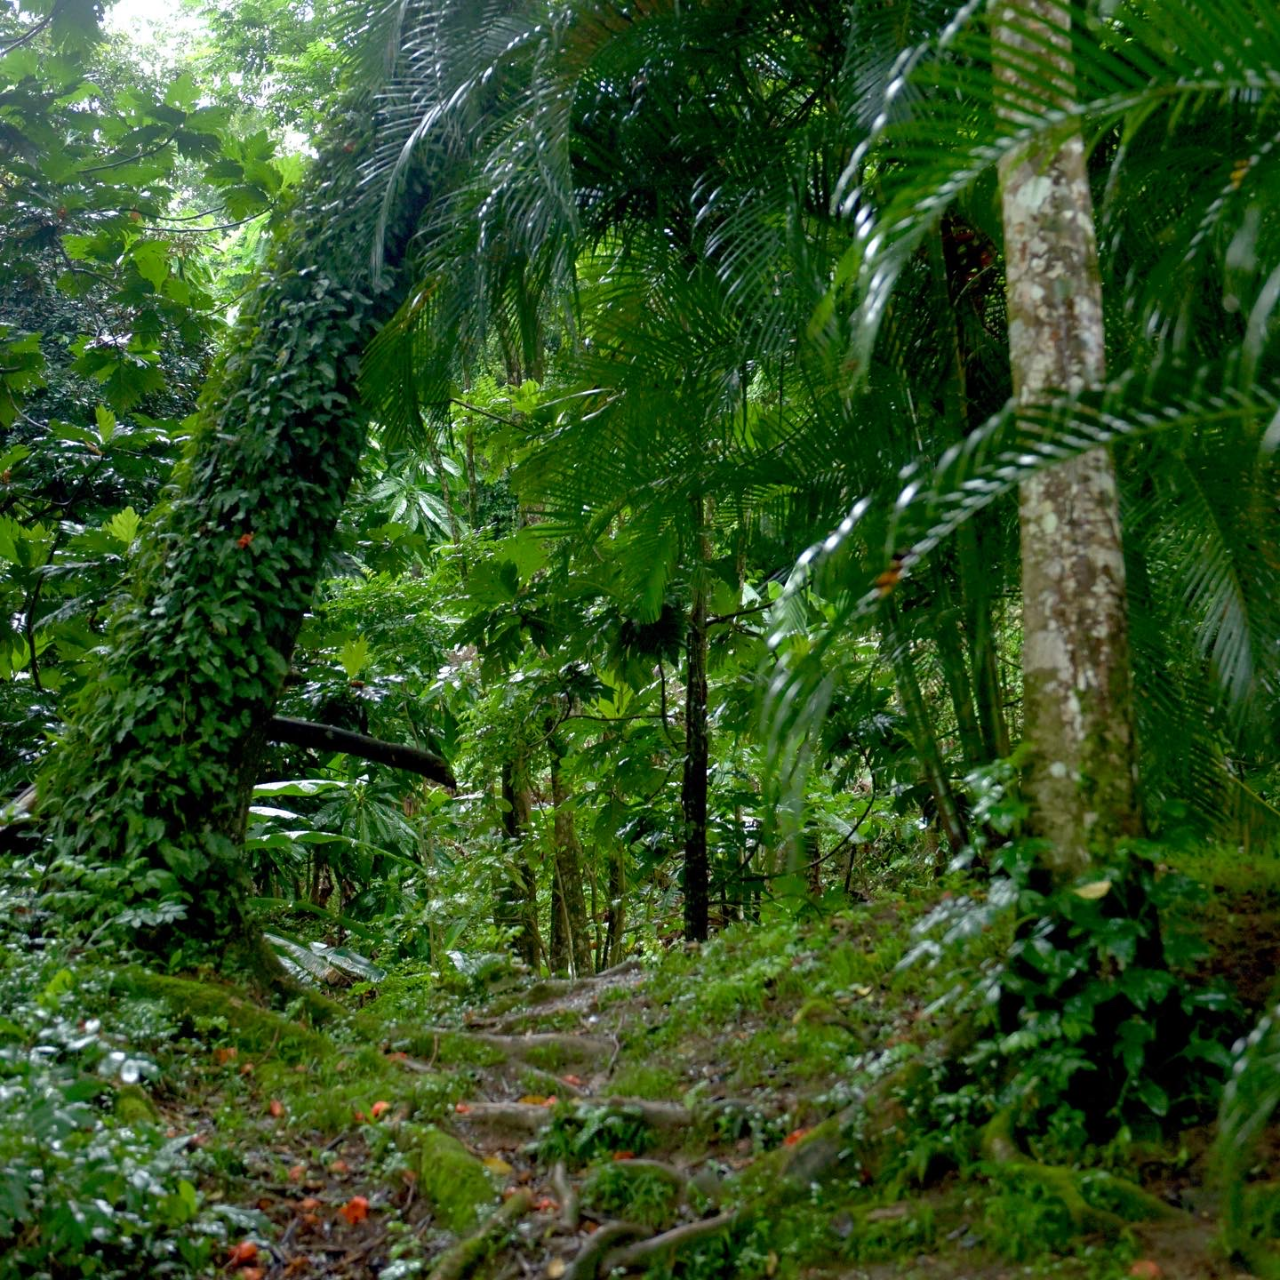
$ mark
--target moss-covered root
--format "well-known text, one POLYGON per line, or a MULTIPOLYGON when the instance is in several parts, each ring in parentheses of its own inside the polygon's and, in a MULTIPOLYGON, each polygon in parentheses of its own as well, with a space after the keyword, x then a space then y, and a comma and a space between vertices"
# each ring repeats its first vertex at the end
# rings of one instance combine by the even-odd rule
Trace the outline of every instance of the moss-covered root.
POLYGON ((117 987, 125 993, 163 1002, 176 1016, 220 1020, 226 1025, 228 1035, 241 1049, 256 1053, 271 1051, 287 1062, 321 1059, 332 1052, 329 1041, 322 1035, 299 1023, 261 1006, 243 990, 214 980, 201 980, 163 975, 135 966, 120 971, 116 979, 117 987))
POLYGON ((419 1191, 432 1208, 436 1219, 450 1231, 459 1234, 473 1230, 496 1199, 495 1187, 481 1161, 471 1154, 459 1140, 431 1125, 420 1129, 415 1128, 406 1136, 411 1147, 419 1191))
POLYGON ((1084 1175, 1068 1167, 1042 1164, 1023 1155, 1013 1138, 1012 1116, 1003 1111, 991 1120, 983 1131, 981 1145, 984 1156, 993 1163, 1016 1172, 1020 1180, 1034 1182, 1049 1191, 1065 1208, 1076 1226, 1083 1232, 1098 1232, 1110 1237, 1118 1236, 1131 1222, 1180 1219, 1186 1215, 1128 1180, 1112 1174, 1084 1175), (1088 1176, 1096 1189, 1103 1192, 1116 1209, 1110 1210, 1096 1206, 1085 1197, 1081 1188, 1082 1176, 1088 1176))
POLYGON ((533 1208, 533 1196, 526 1190, 520 1190, 514 1194, 473 1234, 460 1241, 441 1255, 430 1273, 429 1280, 465 1280, 492 1255, 512 1226, 533 1208))

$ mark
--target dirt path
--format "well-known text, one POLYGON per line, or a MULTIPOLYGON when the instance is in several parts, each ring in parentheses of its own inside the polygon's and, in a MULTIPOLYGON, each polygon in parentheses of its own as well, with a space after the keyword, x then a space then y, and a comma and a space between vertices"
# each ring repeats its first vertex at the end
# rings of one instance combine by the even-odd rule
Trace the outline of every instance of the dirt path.
MULTIPOLYGON (((733 1097, 714 1086, 697 1091, 694 1103, 620 1094, 615 1084, 663 1013, 650 1007, 640 966, 628 966, 579 983, 539 982, 499 994, 451 1026, 414 1028, 414 1054, 386 1045, 408 1080, 439 1071, 445 1059, 464 1060, 462 1096, 450 1103, 438 1127, 416 1125, 389 1100, 378 1116, 362 1116, 336 1139, 284 1129, 277 1140, 245 1153, 227 1196, 259 1210, 273 1226, 254 1257, 240 1260, 240 1280, 323 1277, 339 1280, 400 1280, 404 1277, 575 1280, 643 1272, 681 1275, 680 1259, 698 1258, 697 1278, 737 1275, 738 1250, 750 1249, 752 1224, 793 1204, 812 1213, 818 1185, 851 1172, 841 1118, 815 1119, 811 1098, 783 1081, 749 1097, 733 1097)), ((1095 1261, 1015 1265, 988 1257, 981 1245, 981 1210, 890 1263, 855 1266, 835 1263, 850 1232, 880 1229, 933 1211, 934 1192, 923 1191, 869 1212, 835 1194, 820 1210, 831 1261, 821 1266, 821 1246, 798 1268, 769 1251, 742 1274, 803 1276, 818 1280, 1012 1280, 1039 1275, 1107 1279, 1126 1275, 1131 1246, 1113 1268, 1095 1261)), ((1242 1274, 1213 1253, 1213 1222, 1198 1214, 1133 1227, 1138 1254, 1165 1280, 1225 1280, 1242 1274)), ((717 1029, 708 1027, 704 1050, 715 1054, 717 1029)), ((718 1063, 701 1068, 713 1082, 724 1073, 718 1063)))

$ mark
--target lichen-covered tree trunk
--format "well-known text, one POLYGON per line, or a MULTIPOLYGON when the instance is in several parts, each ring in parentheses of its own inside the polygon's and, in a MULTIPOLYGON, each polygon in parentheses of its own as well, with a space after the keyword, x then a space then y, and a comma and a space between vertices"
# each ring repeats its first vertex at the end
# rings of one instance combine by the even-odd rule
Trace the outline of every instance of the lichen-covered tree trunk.
MULTIPOLYGON (((357 161, 373 130, 373 111, 361 102, 336 124, 345 144, 317 162, 204 395, 200 427, 171 499, 149 522, 132 574, 132 602, 112 623, 104 663, 78 699, 40 787, 54 852, 54 872, 85 889, 85 914, 130 908, 154 947, 218 953, 256 943, 246 924, 247 870, 239 847, 268 724, 366 437, 356 387, 363 347, 396 304, 393 269, 377 281, 370 258, 372 212, 360 186, 357 161)), ((411 178, 401 203, 403 225, 390 234, 387 255, 393 264, 424 197, 421 180, 411 178)))
MULTIPOLYGON (((1124 567, 1115 479, 1110 455, 1099 449, 1044 472, 1023 485, 1020 495, 1024 637, 1023 661, 1025 737, 1031 752, 1028 781, 1034 831, 1051 841, 1050 867, 1061 876, 1087 869, 1093 852, 1138 829, 1124 567)), ((1025 403, 1055 390, 1073 392, 1100 383, 1104 374, 1103 311, 1092 207, 1082 137, 1074 133, 1033 143, 1002 162, 1000 170, 1012 371, 1016 398, 1025 403)), ((1054 93, 1065 104, 1073 93, 1067 11, 1059 0, 1022 0, 998 6, 995 31, 996 73, 1003 90, 1002 111, 1018 120, 1026 98, 1043 99, 1044 53, 1053 49, 1054 93)))

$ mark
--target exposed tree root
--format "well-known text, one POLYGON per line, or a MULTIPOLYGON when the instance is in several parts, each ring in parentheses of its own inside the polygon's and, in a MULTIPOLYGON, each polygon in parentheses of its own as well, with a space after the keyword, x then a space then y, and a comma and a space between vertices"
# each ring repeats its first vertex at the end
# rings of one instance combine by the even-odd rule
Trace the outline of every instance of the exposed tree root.
POLYGON ((1011 1113, 1003 1112, 993 1118, 984 1129, 981 1142, 983 1154, 996 1165, 1016 1169, 1021 1178, 1047 1188, 1065 1207, 1075 1225, 1083 1232, 1096 1232, 1114 1238, 1134 1222, 1150 1220, 1175 1220, 1187 1217, 1185 1213, 1146 1191, 1131 1181, 1112 1174, 1094 1174, 1094 1179, 1124 1211, 1119 1213, 1097 1207, 1087 1200, 1080 1187, 1080 1174, 1071 1168, 1040 1163, 1025 1156, 1013 1139, 1011 1113))
POLYGON ((606 1275, 617 1269, 628 1270, 647 1266, 657 1258, 669 1253, 673 1253, 690 1244, 730 1230, 740 1219, 740 1212, 733 1211, 677 1227, 647 1239, 615 1250, 605 1257, 603 1269, 606 1275))
POLYGON ((580 1200, 577 1187, 569 1177, 564 1161, 558 1161, 552 1171, 550 1179, 552 1187, 561 1205, 559 1220, 561 1227, 569 1231, 576 1231, 580 1220, 580 1200))
POLYGON ((600 1037, 562 1033, 531 1033, 520 1035, 509 1035, 465 1030, 455 1031, 439 1028, 424 1028, 420 1034, 443 1037, 460 1035, 519 1061, 532 1061, 532 1065, 545 1067, 549 1059, 558 1059, 558 1065, 567 1066, 590 1064, 607 1059, 614 1047, 612 1041, 600 1037))
POLYGON ((633 1223, 622 1221, 610 1221, 601 1225, 597 1231, 583 1242, 579 1254, 566 1270, 562 1280, 596 1280, 603 1257, 621 1241, 645 1234, 645 1228, 633 1223))
POLYGON ((436 1262, 429 1276, 429 1280, 464 1280, 489 1258, 511 1226, 532 1209, 533 1197, 527 1190, 520 1190, 514 1194, 475 1232, 445 1251, 436 1262))

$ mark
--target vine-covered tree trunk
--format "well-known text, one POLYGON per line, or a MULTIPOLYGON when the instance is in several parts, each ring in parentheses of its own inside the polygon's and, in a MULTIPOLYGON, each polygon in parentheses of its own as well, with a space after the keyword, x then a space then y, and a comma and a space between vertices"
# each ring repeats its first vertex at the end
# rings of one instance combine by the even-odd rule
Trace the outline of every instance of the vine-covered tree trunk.
MULTIPOLYGON (((1031 751, 1028 780, 1033 829, 1053 843, 1049 866, 1061 876, 1087 869, 1093 851, 1138 828, 1124 566, 1114 471, 1109 453, 1098 449, 1025 482, 1020 495, 1024 625, 1023 671, 1025 735, 1031 751)), ((1103 311, 1091 199, 1082 138, 1075 133, 1028 147, 1003 161, 1000 168, 1011 357, 1015 394, 1024 403, 1055 389, 1075 392, 1100 382, 1104 374, 1103 311)), ((1020 0, 999 6, 995 37, 997 75, 1005 87, 1004 112, 1016 121, 1027 55, 1058 47, 1063 53, 1055 61, 1061 101, 1068 103, 1072 90, 1068 11, 1059 0, 1020 0)))
POLYGON ((685 835, 683 869, 684 935, 687 941, 704 941, 709 935, 709 872, 707 830, 709 743, 707 667, 708 655, 707 599, 705 578, 708 547, 703 533, 704 505, 700 498, 693 503, 700 555, 695 566, 686 647, 686 743, 681 797, 685 835))
MULTIPOLYGON (((132 601, 110 626, 107 657, 79 698, 41 787, 55 856, 54 871, 86 889, 86 913, 110 904, 129 909, 158 949, 224 952, 239 946, 251 966, 260 960, 257 937, 246 928, 247 870, 240 851, 249 800, 273 708, 364 443, 365 425, 356 394, 362 349, 396 303, 393 270, 380 282, 371 263, 371 226, 376 213, 360 186, 357 159, 371 140, 375 113, 360 102, 335 123, 343 145, 317 161, 207 390, 192 456, 179 469, 174 497, 149 521, 132 574, 132 601)), ((391 228, 387 258, 394 264, 424 197, 421 179, 411 178, 401 201, 402 226, 391 228)))
POLYGON ((592 952, 582 880, 581 849, 576 833, 570 797, 563 778, 564 745, 553 735, 548 742, 553 810, 555 889, 553 894, 551 964, 553 970, 572 968, 576 976, 593 972, 592 952))

